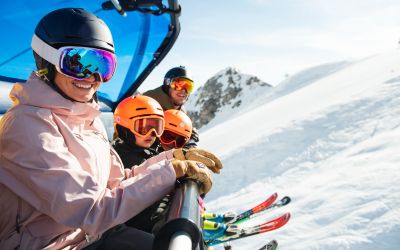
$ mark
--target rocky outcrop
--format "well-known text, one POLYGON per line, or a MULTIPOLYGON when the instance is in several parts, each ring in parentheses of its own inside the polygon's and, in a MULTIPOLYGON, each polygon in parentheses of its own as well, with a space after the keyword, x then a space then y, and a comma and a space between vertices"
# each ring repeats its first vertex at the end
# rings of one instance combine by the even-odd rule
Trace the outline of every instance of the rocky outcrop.
POLYGON ((211 78, 190 97, 187 107, 189 116, 192 118, 193 124, 196 128, 200 128, 213 120, 218 112, 224 109, 238 109, 243 103, 241 98, 246 91, 256 91, 260 88, 270 87, 272 86, 262 81, 258 78, 254 76, 243 74, 231 67, 220 72, 211 78))

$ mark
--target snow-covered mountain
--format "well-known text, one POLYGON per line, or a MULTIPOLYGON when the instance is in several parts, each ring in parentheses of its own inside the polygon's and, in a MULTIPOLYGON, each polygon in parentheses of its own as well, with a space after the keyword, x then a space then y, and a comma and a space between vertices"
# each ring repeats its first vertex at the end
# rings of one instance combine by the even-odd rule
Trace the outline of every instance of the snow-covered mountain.
POLYGON ((205 84, 195 91, 188 101, 186 107, 195 127, 203 131, 219 123, 224 122, 234 117, 256 108, 271 100, 301 88, 321 77, 324 77, 337 71, 347 66, 350 62, 342 61, 344 62, 338 62, 320 65, 304 70, 294 75, 277 86, 273 87, 269 84, 262 81, 256 76, 241 73, 239 70, 229 67, 219 72, 208 80, 205 84))
POLYGON ((237 115, 243 111, 243 107, 246 108, 254 101, 254 98, 260 96, 262 93, 267 92, 271 89, 271 85, 262 81, 256 77, 246 74, 240 73, 236 68, 228 67, 209 79, 203 86, 196 90, 185 105, 192 120, 194 125, 198 129, 214 125, 220 122, 231 118, 234 111, 235 115, 237 115), (252 99, 247 98, 252 96, 252 99))
POLYGON ((384 54, 372 56, 359 61, 330 64, 303 71, 263 94, 263 101, 252 94, 241 98, 257 100, 258 106, 250 109, 242 107, 245 112, 231 116, 229 120, 216 123, 205 130, 200 130, 200 147, 208 149, 220 156, 224 164, 223 173, 214 176, 213 188, 206 198, 206 208, 210 211, 241 211, 259 203, 268 195, 274 192, 292 197, 292 203, 286 208, 257 218, 255 222, 264 220, 278 214, 288 211, 292 212, 292 219, 281 230, 232 242, 233 249, 255 249, 274 237, 280 244, 279 250, 306 249, 398 250, 400 246, 400 104, 400 50, 394 50, 384 54))

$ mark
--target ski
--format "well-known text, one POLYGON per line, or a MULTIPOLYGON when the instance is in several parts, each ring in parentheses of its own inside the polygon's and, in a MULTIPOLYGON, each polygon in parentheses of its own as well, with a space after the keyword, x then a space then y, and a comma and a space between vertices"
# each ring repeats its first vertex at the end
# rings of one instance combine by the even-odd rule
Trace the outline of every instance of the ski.
MULTIPOLYGON (((274 193, 269 197, 261 203, 251 209, 248 210, 237 215, 235 213, 229 212, 223 214, 205 213, 203 215, 203 236, 206 242, 210 242, 214 240, 222 238, 233 233, 229 230, 239 230, 238 224, 249 220, 266 212, 286 205, 290 203, 291 199, 287 195, 278 201, 276 201, 277 193, 274 193)), ((247 228, 251 228, 248 225, 247 228)))
POLYGON ((235 223, 236 221, 245 219, 246 218, 263 210, 267 208, 273 204, 276 200, 278 196, 277 193, 274 193, 261 203, 254 207, 237 215, 237 214, 233 212, 219 213, 212 213, 204 212, 202 216, 203 216, 203 220, 206 220, 220 223, 229 224, 235 223))
POLYGON ((242 228, 237 225, 233 224, 229 224, 225 236, 215 239, 211 239, 205 242, 209 246, 211 246, 235 240, 244 238, 278 229, 285 225, 289 221, 290 217, 290 213, 288 212, 279 217, 258 225, 254 226, 246 227, 242 227, 242 228))
POLYGON ((273 204, 276 200, 278 196, 278 194, 276 193, 274 193, 264 201, 256 206, 252 208, 237 215, 234 221, 229 222, 237 224, 240 221, 242 221, 247 218, 248 218, 252 215, 264 210, 273 204))
POLYGON ((276 250, 278 246, 278 242, 276 240, 272 240, 270 241, 266 244, 264 245, 260 248, 257 250, 276 250))
POLYGON ((235 220, 229 223, 237 224, 241 223, 250 219, 256 217, 274 209, 279 208, 285 206, 291 202, 291 198, 287 196, 284 197, 275 203, 273 203, 266 207, 251 214, 247 214, 239 217, 238 215, 235 220))

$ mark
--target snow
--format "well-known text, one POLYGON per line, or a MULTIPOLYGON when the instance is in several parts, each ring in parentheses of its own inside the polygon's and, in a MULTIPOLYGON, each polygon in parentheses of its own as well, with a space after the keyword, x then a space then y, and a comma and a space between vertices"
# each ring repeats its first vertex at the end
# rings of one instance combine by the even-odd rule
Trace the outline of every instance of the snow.
MULTIPOLYGON (((325 75, 317 74, 318 69, 299 72, 305 81, 300 81, 299 74, 288 79, 265 97, 263 105, 219 123, 200 132, 200 147, 208 149, 220 156, 224 164, 224 168, 220 175, 214 175, 213 190, 206 196, 206 208, 212 212, 234 211, 239 212, 257 204, 275 191, 282 197, 289 194, 293 201, 286 207, 256 218, 253 223, 260 222, 290 210, 292 218, 284 227, 276 231, 232 242, 233 249, 255 249, 273 238, 278 240, 280 249, 347 249, 358 250, 373 249, 396 250, 400 248, 400 167, 400 51, 394 50, 351 63, 333 64, 331 70, 324 69, 325 75)), ((215 246, 216 250, 223 246, 215 246)))
MULTIPOLYGON (((256 218, 246 224, 259 222, 290 211, 292 216, 287 225, 276 231, 232 242, 233 249, 256 249, 271 239, 278 239, 280 250, 309 249, 396 250, 400 248, 400 153, 400 51, 394 50, 384 54, 372 56, 359 61, 334 63, 308 69, 292 76, 271 90, 263 93, 247 91, 247 100, 255 99, 237 113, 230 114, 230 119, 221 119, 205 129, 200 130, 201 146, 220 156, 224 164, 223 173, 214 176, 213 188, 206 198, 206 207, 213 212, 233 211, 239 212, 259 203, 272 193, 277 191, 280 197, 287 195, 293 199, 288 206, 256 218)), ((8 96, 10 86, 0 86, 0 107, 8 108, 10 103, 8 96)), ((112 134, 112 114, 103 114, 104 121, 108 121, 108 133, 112 134)), ((213 248, 222 250, 222 245, 213 248)))

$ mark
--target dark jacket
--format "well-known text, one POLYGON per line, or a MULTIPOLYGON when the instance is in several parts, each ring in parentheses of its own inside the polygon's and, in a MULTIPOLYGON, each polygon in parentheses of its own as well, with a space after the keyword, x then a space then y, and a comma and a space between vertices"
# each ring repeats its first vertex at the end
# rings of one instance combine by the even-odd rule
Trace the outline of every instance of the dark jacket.
MULTIPOLYGON (((175 109, 175 105, 169 96, 168 91, 164 86, 160 86, 160 87, 144 92, 143 95, 151 97, 159 102, 162 107, 164 110, 175 109)), ((182 104, 179 108, 181 110, 185 112, 186 113, 185 109, 184 108, 182 104)))
POLYGON ((160 153, 161 147, 158 138, 155 142, 150 148, 143 148, 135 144, 135 136, 127 129, 121 126, 116 125, 116 132, 117 138, 113 139, 112 145, 120 157, 122 161, 125 168, 131 169, 134 165, 139 165, 148 159, 160 153))
MULTIPOLYGON (((162 148, 158 138, 155 142, 150 148, 143 148, 135 144, 135 138, 134 134, 130 132, 130 130, 119 125, 116 125, 116 131, 115 135, 118 136, 113 140, 112 145, 115 150, 118 154, 123 162, 124 168, 132 169, 133 173, 135 171, 132 167, 136 165, 140 165, 142 163, 146 160, 162 152, 162 148)), ((125 223, 127 226, 132 227, 151 233, 154 226, 157 220, 152 219, 159 206, 160 201, 158 201, 149 207, 145 209, 137 215, 129 220, 125 223)))
POLYGON ((132 145, 129 143, 124 143, 124 141, 120 138, 116 138, 112 143, 113 148, 116 150, 122 161, 124 166, 124 168, 130 168, 131 170, 132 166, 139 165, 145 161, 146 160, 158 154, 154 149, 150 148, 148 149, 137 146, 136 144, 132 145))

